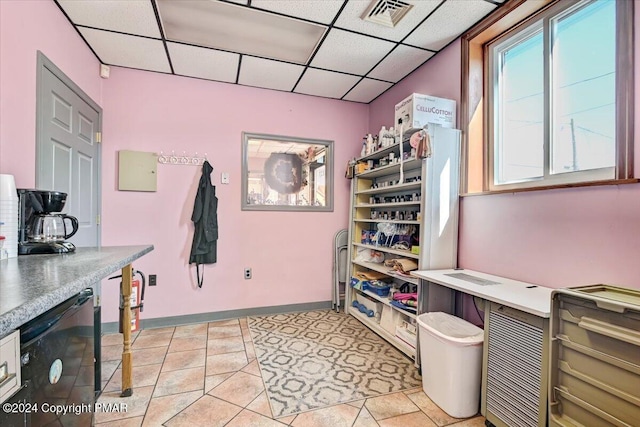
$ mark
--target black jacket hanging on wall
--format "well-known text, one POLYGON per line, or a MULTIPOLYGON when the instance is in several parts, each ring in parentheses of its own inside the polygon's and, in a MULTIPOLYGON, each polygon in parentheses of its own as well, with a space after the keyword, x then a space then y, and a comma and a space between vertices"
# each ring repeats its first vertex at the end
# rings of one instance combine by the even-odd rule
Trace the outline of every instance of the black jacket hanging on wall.
POLYGON ((204 268, 201 277, 199 268, 201 264, 209 264, 216 263, 217 259, 217 242, 218 236, 217 205, 218 201, 215 192, 215 188, 211 183, 210 175, 214 168, 205 160, 202 169, 202 175, 199 182, 198 189, 191 218, 194 223, 195 228, 189 263, 195 263, 197 268, 198 286, 202 287, 204 276, 204 268))

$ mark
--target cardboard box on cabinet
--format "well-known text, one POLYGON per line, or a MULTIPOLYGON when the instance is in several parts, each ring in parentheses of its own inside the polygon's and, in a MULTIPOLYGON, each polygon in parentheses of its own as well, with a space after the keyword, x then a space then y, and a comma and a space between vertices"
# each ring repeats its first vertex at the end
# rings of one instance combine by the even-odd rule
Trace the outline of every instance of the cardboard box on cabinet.
POLYGON ((456 102, 453 100, 426 95, 414 93, 399 103, 395 107, 394 126, 399 130, 401 123, 405 132, 410 129, 422 128, 428 123, 435 123, 447 128, 456 128, 456 102))

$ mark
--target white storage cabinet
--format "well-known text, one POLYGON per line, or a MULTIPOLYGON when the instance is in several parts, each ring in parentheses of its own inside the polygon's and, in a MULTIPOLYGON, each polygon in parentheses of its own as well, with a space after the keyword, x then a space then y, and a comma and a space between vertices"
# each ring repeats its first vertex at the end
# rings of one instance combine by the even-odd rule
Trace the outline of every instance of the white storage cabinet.
POLYGON ((358 159, 357 163, 369 163, 370 169, 358 172, 356 164, 356 172, 352 182, 349 236, 349 272, 351 277, 356 277, 360 273, 379 273, 384 281, 397 289, 406 282, 418 288, 418 307, 414 313, 392 306, 389 297, 381 296, 369 290, 361 290, 348 286, 345 305, 346 311, 419 364, 419 346, 416 337, 416 317, 423 311, 451 311, 453 302, 447 289, 421 289, 420 280, 414 276, 400 274, 382 263, 371 262, 357 257, 362 250, 374 250, 383 254, 385 260, 394 259, 414 260, 420 270, 452 268, 456 266, 457 246, 460 131, 429 124, 429 133, 432 149, 432 156, 425 159, 410 157, 400 163, 401 153, 411 153, 411 148, 408 142, 397 143, 358 159), (372 318, 351 305, 353 301, 361 301, 363 297, 376 302, 379 309, 372 318), (380 224, 397 228, 396 236, 375 234, 380 224), (399 241, 408 241, 408 249, 392 245, 399 241), (409 239, 400 233, 414 229, 413 237, 409 239), (414 253, 409 249, 419 243, 419 253, 414 253))

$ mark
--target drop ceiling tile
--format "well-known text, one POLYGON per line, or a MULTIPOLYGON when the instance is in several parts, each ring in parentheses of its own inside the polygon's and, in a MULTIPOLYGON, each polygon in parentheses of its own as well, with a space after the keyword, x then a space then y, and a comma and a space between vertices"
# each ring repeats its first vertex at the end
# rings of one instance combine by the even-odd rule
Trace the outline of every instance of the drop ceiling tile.
POLYGON ((80 27, 79 30, 88 43, 104 63, 111 65, 118 65, 127 67, 153 71, 167 72, 171 72, 164 47, 162 41, 158 40, 106 31, 84 28, 80 27))
POLYGON ((341 6, 345 2, 342 0, 314 0, 294 1, 272 0, 252 0, 251 6, 257 8, 274 12, 294 17, 308 20, 325 24, 331 23, 338 12, 341 6))
POLYGON ((244 56, 242 59, 239 80, 240 84, 265 88, 288 91, 292 90, 299 78, 304 68, 303 66, 275 61, 248 56, 244 56))
POLYGON ((404 43, 437 51, 441 49, 497 7, 496 5, 482 0, 448 0, 437 10, 406 39, 402 42, 404 43))
POLYGON ((326 31, 325 26, 233 4, 219 1, 185 0, 156 0, 158 5, 165 35, 168 40, 245 54, 301 64, 306 64, 326 31))
POLYGON ((379 95, 392 86, 392 83, 384 82, 365 78, 343 98, 345 100, 368 103, 374 99, 379 95))
POLYGON ((404 45, 400 45, 389 54, 368 76, 374 78, 389 81, 396 83, 434 55, 432 52, 404 45))
POLYGON ((107 0, 80 1, 76 0, 58 0, 59 4, 74 24, 144 36, 160 38, 160 33, 151 1, 107 0))
POLYGON ((362 20, 361 17, 371 3, 371 0, 353 0, 348 2, 335 24, 336 27, 344 28, 382 38, 395 41, 400 41, 431 13, 441 2, 441 0, 430 0, 408 1, 413 6, 394 28, 362 20))
POLYGON ((235 83, 236 79, 239 60, 239 54, 220 51, 204 48, 168 42, 167 45, 173 67, 175 73, 186 76, 195 77, 212 80, 235 83))
POLYGON ((328 71, 309 68, 305 73, 296 88, 293 92, 339 99, 357 83, 360 77, 344 74, 328 71))
POLYGON ((332 29, 318 50, 310 65, 315 67, 362 75, 366 73, 378 63, 395 45, 394 43, 336 29, 332 29))

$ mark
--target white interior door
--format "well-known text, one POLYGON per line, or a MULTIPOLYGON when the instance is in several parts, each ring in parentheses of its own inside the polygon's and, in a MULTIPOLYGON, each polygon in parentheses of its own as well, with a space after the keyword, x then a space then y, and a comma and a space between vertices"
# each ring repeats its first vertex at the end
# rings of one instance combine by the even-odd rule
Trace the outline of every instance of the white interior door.
POLYGON ((100 212, 100 153, 101 109, 79 88, 43 55, 39 53, 38 62, 38 83, 37 112, 38 116, 36 182, 37 189, 60 191, 68 194, 64 212, 77 218, 79 225, 78 232, 69 240, 78 247, 100 246, 100 228, 99 224, 100 212))

